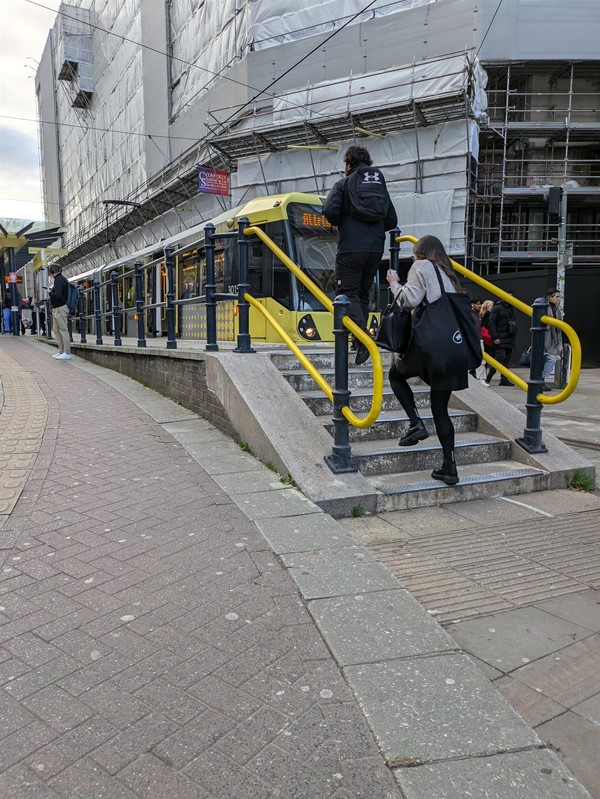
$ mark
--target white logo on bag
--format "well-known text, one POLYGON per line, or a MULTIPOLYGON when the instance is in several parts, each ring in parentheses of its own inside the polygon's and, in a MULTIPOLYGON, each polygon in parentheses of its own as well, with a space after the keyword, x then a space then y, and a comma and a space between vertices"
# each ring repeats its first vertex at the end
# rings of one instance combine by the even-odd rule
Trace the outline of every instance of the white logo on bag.
POLYGON ((458 330, 454 333, 453 337, 453 341, 457 344, 461 344, 463 340, 462 337, 460 330, 458 330))
POLYGON ((369 173, 371 172, 364 172, 363 175, 363 183, 380 183, 379 173, 377 172, 369 173))

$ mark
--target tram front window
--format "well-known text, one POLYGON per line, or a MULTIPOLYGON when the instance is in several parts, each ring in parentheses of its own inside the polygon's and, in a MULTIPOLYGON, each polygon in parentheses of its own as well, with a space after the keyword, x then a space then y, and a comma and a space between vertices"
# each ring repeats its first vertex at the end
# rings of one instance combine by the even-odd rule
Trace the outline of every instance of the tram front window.
MULTIPOLYGON (((296 262, 317 286, 331 299, 335 299, 335 257, 337 246, 337 233, 323 216, 321 206, 289 203, 288 212, 294 243, 296 262)), ((298 282, 299 300, 299 310, 325 310, 323 306, 306 287, 298 282)))

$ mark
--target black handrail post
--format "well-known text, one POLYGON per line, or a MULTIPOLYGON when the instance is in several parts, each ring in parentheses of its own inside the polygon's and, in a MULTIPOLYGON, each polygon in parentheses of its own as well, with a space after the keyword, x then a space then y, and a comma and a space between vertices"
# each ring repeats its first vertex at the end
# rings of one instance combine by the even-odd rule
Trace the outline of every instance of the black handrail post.
POLYGON ((167 322, 167 349, 177 349, 177 344, 175 334, 175 307, 174 303, 175 295, 175 277, 174 268, 173 247, 167 246, 165 249, 165 258, 167 277, 166 312, 167 322))
POLYGON ((205 236, 206 276, 205 295, 207 340, 206 351, 218 351, 217 336, 216 313, 216 307, 217 303, 214 295, 216 290, 215 277, 215 243, 214 238, 215 230, 215 226, 209 223, 204 227, 205 236))
POLYGON ((359 471, 356 463, 351 456, 351 448, 349 442, 349 424, 342 413, 342 408, 348 405, 351 392, 348 387, 348 331, 341 321, 348 312, 351 303, 346 295, 340 295, 334 299, 334 326, 333 330, 335 337, 335 383, 333 393, 333 411, 334 441, 331 455, 323 457, 331 471, 337 474, 359 471))
POLYGON ((239 263, 238 304, 238 327, 237 346, 233 351, 244 353, 252 353, 256 351, 251 347, 251 340, 249 330, 249 303, 244 297, 250 287, 249 280, 249 252, 250 242, 244 231, 249 225, 249 221, 245 216, 239 220, 238 229, 239 263))
POLYGON ((135 277, 135 300, 137 321, 138 333, 138 339, 137 344, 138 348, 142 348, 146 347, 145 330, 145 322, 143 294, 143 280, 142 267, 143 265, 141 261, 136 261, 134 265, 135 277))
POLYGON ((87 323, 85 311, 85 301, 83 288, 81 285, 79 289, 78 307, 80 330, 80 343, 87 343, 87 323))
POLYGON ((398 273, 400 244, 395 239, 400 236, 400 230, 398 227, 389 232, 390 240, 389 246, 390 260, 390 268, 398 273))
POLYGON ((114 333, 114 346, 122 346, 121 333, 121 309, 119 305, 118 290, 118 272, 114 269, 111 273, 112 306, 114 333))
POLYGON ((94 306, 94 311, 96 335, 96 345, 103 345, 102 326, 101 295, 100 281, 96 277, 93 282, 94 306))
POLYGON ((541 322, 541 317, 547 313, 548 307, 547 300, 539 298, 532 303, 532 324, 531 328, 532 336, 530 373, 528 384, 526 407, 526 425, 523 437, 516 439, 516 443, 529 453, 542 453, 548 451, 542 440, 541 419, 542 405, 537 398, 542 389, 543 381, 543 376, 546 325, 541 322))

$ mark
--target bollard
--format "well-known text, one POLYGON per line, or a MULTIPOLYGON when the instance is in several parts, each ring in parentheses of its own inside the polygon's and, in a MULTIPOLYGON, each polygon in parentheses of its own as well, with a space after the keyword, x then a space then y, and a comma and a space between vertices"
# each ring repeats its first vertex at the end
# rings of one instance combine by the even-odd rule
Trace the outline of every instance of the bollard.
POLYGON ((78 308, 80 331, 80 343, 84 344, 87 343, 87 323, 85 311, 85 301, 83 287, 80 285, 79 289, 78 308))
POLYGON ((248 227, 249 221, 245 216, 239 220, 238 230, 239 262, 238 305, 238 327, 237 346, 233 352, 248 353, 252 353, 256 351, 251 347, 251 340, 249 330, 249 302, 244 298, 250 287, 249 280, 249 253, 250 241, 244 234, 244 230, 248 227))
POLYGON ((358 468, 351 456, 351 448, 349 442, 349 424, 343 415, 341 409, 349 404, 350 392, 348 386, 348 331, 342 323, 343 316, 347 315, 350 304, 348 297, 343 294, 334 299, 334 326, 333 330, 335 337, 335 377, 333 395, 333 409, 334 441, 331 455, 323 458, 334 474, 357 472, 358 468))
POLYGON ((122 346, 121 333, 121 309, 119 305, 118 294, 118 274, 116 270, 112 270, 111 275, 112 303, 113 324, 114 330, 114 346, 122 346))
POLYGON ((102 327, 101 296, 101 290, 99 278, 95 278, 93 282, 94 311, 96 335, 96 345, 103 345, 102 327))
POLYGON ((529 453, 542 453, 548 451, 542 440, 541 419, 542 405, 537 398, 541 391, 543 380, 542 376, 544 363, 544 346, 546 327, 540 320, 543 315, 547 314, 548 304, 544 298, 537 298, 532 305, 532 324, 531 328, 532 336, 530 373, 528 384, 526 407, 526 425, 523 437, 517 438, 516 443, 529 453))
POLYGON ((135 277, 135 300, 137 321, 138 333, 138 338, 137 345, 140 349, 146 347, 145 330, 145 323, 143 295, 143 280, 142 267, 143 265, 141 261, 136 261, 134 265, 135 277))
POLYGON ((174 303, 175 295, 175 283, 174 260, 173 256, 174 248, 169 246, 164 249, 167 280, 166 307, 167 331, 167 340, 166 349, 177 349, 177 344, 175 334, 175 307, 174 303))
POLYGON ((216 313, 216 300, 214 295, 216 290, 215 277, 215 244, 214 240, 215 226, 211 224, 207 224, 204 229, 205 233, 206 279, 205 292, 206 318, 206 325, 207 329, 206 338, 207 342, 206 347, 206 351, 218 351, 217 336, 216 313))

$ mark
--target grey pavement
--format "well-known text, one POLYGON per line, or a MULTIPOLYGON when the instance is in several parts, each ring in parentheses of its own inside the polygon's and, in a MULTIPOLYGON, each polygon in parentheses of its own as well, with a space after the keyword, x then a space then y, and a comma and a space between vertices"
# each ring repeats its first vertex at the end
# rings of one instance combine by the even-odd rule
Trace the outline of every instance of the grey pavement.
POLYGON ((571 740, 583 741, 580 720, 598 733, 597 596, 600 498, 564 491, 348 520, 336 522, 204 420, 126 378, 82 361, 55 362, 51 347, 26 339, 3 340, 0 345, 2 464, 0 484, 0 675, 2 712, 0 796, 7 799, 51 798, 310 799, 458 799, 468 795, 491 799, 558 799, 596 795, 592 734, 583 753, 569 750, 571 740))

